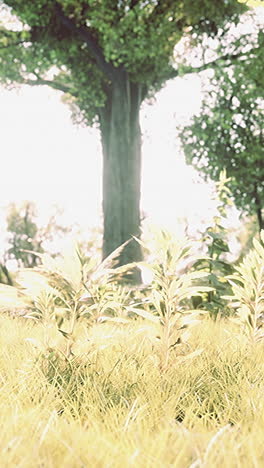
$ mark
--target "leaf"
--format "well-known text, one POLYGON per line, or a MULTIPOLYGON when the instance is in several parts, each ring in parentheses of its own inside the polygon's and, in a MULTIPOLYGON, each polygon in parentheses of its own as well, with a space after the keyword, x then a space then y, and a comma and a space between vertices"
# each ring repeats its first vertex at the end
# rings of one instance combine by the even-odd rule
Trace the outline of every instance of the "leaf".
POLYGON ((132 307, 126 307, 127 311, 132 312, 148 320, 149 320, 154 323, 160 323, 160 318, 148 312, 143 309, 139 309, 132 307))
POLYGON ((249 325, 253 328, 254 327, 251 314, 248 314, 247 318, 249 325))
MULTIPOLYGON (((253 245, 260 258, 262 258, 264 262, 264 248, 263 247, 257 239, 253 239, 253 245)), ((264 232, 263 230, 262 232, 264 232)))
POLYGON ((71 339, 72 338, 72 334, 65 331, 59 328, 58 327, 58 331, 67 339, 71 339))
POLYGON ((107 257, 106 257, 100 265, 98 269, 98 271, 103 271, 109 269, 109 268, 112 269, 113 267, 117 262, 120 254, 124 248, 130 241, 131 240, 129 240, 125 242, 117 248, 107 257))
POLYGON ((120 317, 115 317, 101 316, 98 318, 98 322, 110 322, 114 323, 129 324, 131 323, 131 321, 127 319, 120 317))

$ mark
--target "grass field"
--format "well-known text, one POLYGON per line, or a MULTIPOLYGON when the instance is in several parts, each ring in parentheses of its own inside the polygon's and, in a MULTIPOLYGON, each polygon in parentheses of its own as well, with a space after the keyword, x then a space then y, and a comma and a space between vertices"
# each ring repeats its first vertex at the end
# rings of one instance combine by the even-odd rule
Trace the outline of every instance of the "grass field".
POLYGON ((71 358, 65 359, 63 352, 66 340, 51 323, 45 325, 21 318, 2 316, 0 320, 1 334, 0 378, 1 382, 0 404, 1 434, 0 442, 1 466, 23 468, 135 467, 140 468, 155 467, 197 468, 202 467, 243 468, 264 466, 263 428, 264 424, 264 350, 262 342, 250 343, 234 325, 224 320, 215 323, 204 319, 194 330, 189 340, 189 351, 201 350, 189 360, 174 349, 171 353, 166 371, 160 368, 158 354, 153 351, 153 338, 156 334, 155 324, 148 324, 140 318, 128 324, 97 324, 89 328, 83 321, 77 327, 71 358))
POLYGON ((0 285, 0 401, 1 409, 0 466, 6 468, 170 468, 264 468, 263 428, 264 424, 264 345, 263 336, 264 294, 264 231, 260 240, 253 240, 253 247, 240 264, 233 269, 233 274, 223 277, 221 270, 212 275, 213 262, 198 269, 190 242, 176 241, 169 235, 163 233, 159 240, 156 257, 146 265, 152 269, 153 279, 151 285, 142 288, 127 286, 119 277, 128 267, 113 268, 111 257, 98 265, 75 249, 57 260, 43 254, 39 268, 18 271, 15 286, 0 285), (197 296, 202 302, 198 310, 191 300, 197 296), (216 287, 212 288, 212 279, 216 280, 216 287))

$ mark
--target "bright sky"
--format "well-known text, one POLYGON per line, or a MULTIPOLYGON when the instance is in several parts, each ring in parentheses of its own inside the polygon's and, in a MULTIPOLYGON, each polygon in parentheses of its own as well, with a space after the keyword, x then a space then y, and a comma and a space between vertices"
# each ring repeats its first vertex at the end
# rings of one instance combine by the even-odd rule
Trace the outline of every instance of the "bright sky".
MULTIPOLYGON (((79 223, 84 227, 99 224, 101 205, 101 186, 102 162, 99 132, 95 129, 77 127, 72 124, 70 112, 66 105, 61 102, 61 94, 46 87, 32 88, 26 86, 18 90, 10 91, 0 88, 1 105, 0 110, 2 179, 0 189, 0 203, 2 207, 12 201, 33 200, 37 203, 42 223, 48 217, 52 205, 57 204, 65 209, 64 221, 70 223, 79 223)), ((180 153, 175 131, 176 123, 185 119, 199 109, 201 99, 200 80, 197 76, 173 80, 158 94, 155 104, 143 106, 141 120, 144 137, 143 154, 142 209, 157 224, 172 228, 176 223, 178 217, 187 217, 193 219, 206 216, 210 210, 210 190, 206 185, 193 182, 194 173, 192 169, 186 166, 180 153)))

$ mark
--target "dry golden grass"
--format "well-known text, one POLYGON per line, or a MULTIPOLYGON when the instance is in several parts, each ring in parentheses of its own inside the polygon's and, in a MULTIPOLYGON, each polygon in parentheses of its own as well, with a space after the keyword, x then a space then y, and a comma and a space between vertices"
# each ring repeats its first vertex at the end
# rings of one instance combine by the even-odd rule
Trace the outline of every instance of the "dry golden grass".
POLYGON ((109 324, 98 324, 87 330, 84 323, 77 327, 76 338, 72 351, 75 355, 66 361, 62 353, 65 339, 53 328, 21 318, 17 319, 1 316, 0 321, 1 332, 0 379, 0 418, 1 430, 0 447, 1 467, 37 468, 79 468, 83 467, 104 468, 134 467, 139 468, 211 468, 264 467, 263 435, 264 411, 263 395, 264 387, 264 350, 262 342, 250 344, 233 325, 225 321, 217 323, 204 321, 194 329, 189 343, 192 350, 203 349, 202 353, 191 359, 184 360, 177 358, 176 349, 171 353, 168 368, 162 371, 159 365, 159 358, 153 347, 153 338, 156 332, 155 325, 149 325, 139 320, 127 325, 109 324))

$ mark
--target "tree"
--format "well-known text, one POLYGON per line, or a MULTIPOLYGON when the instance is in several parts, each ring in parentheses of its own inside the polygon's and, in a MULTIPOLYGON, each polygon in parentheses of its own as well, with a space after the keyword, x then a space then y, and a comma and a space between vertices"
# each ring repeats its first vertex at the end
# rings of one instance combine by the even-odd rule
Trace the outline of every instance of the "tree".
POLYGON ((41 242, 38 238, 38 227, 34 220, 35 214, 35 209, 33 204, 29 202, 25 202, 19 207, 13 203, 8 207, 7 222, 7 230, 9 234, 9 247, 6 254, 6 259, 16 260, 21 267, 32 268, 36 266, 38 262, 38 257, 28 252, 43 252, 41 246, 41 242))
POLYGON ((193 118, 192 122, 182 130, 181 137, 187 161, 191 163, 207 177, 217 180, 222 169, 226 168, 228 176, 232 178, 229 185, 237 207, 241 209, 248 214, 256 214, 260 232, 264 227, 263 209, 264 205, 264 126, 263 122, 264 100, 264 77, 263 72, 264 50, 264 35, 261 30, 258 34, 258 51, 249 61, 237 63, 227 70, 215 70, 214 79, 211 83, 210 89, 206 92, 203 104, 199 115, 193 118))
MULTIPOLYGON (((7 212, 7 224, 8 244, 9 246, 4 255, 4 261, 11 260, 16 260, 18 267, 33 268, 39 264, 39 256, 34 254, 34 252, 38 254, 44 252, 45 243, 51 241, 56 237, 67 234, 70 230, 70 227, 65 227, 58 224, 57 219, 60 211, 56 208, 55 212, 50 216, 46 225, 42 227, 39 227, 36 221, 36 208, 33 202, 25 201, 18 205, 12 202, 8 207, 7 212)), ((2 263, 2 272, 6 277, 7 270, 6 266, 2 263)))
MULTIPOLYGON (((104 258, 132 236, 139 236, 140 220, 141 138, 139 115, 142 102, 161 88, 164 83, 182 73, 188 73, 210 67, 213 63, 203 64, 196 69, 189 66, 173 65, 174 47, 183 38, 189 36, 194 43, 205 36, 221 36, 231 23, 239 21, 239 15, 247 8, 234 0, 183 0, 34 0, 5 0, 4 5, 11 7, 13 12, 21 21, 21 27, 15 31, 2 26, 1 33, 0 75, 2 83, 10 84, 48 85, 63 92, 78 112, 83 122, 89 125, 96 123, 100 128, 103 152, 103 209, 104 221, 103 254, 104 258)), ((121 265, 141 259, 140 245, 132 240, 123 249, 119 261, 121 265)), ((216 57, 213 62, 229 64, 242 55, 239 47, 228 51, 223 57, 216 57)))

